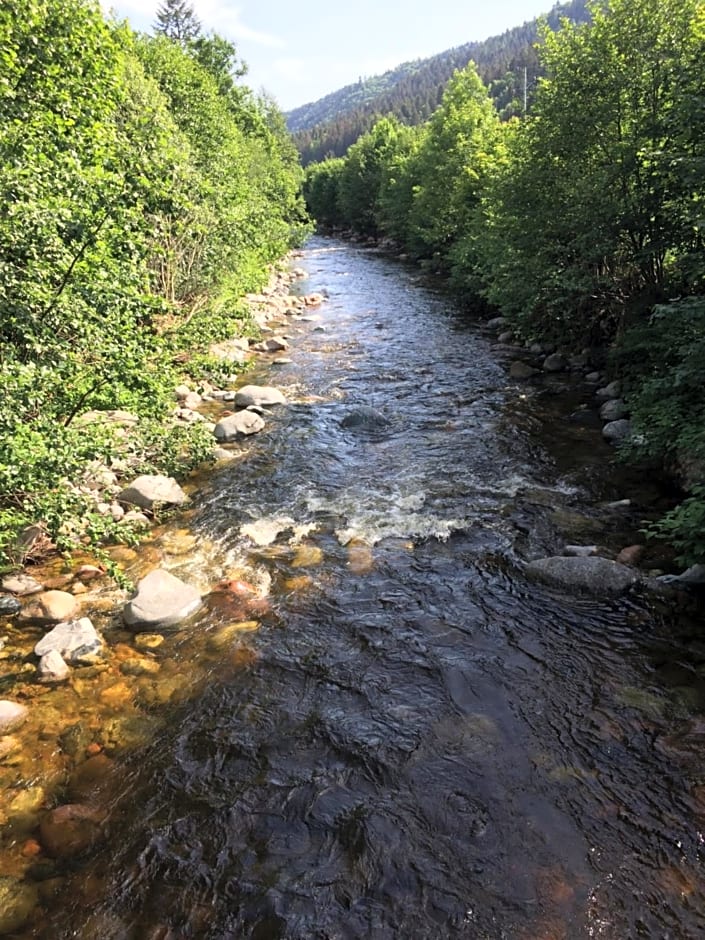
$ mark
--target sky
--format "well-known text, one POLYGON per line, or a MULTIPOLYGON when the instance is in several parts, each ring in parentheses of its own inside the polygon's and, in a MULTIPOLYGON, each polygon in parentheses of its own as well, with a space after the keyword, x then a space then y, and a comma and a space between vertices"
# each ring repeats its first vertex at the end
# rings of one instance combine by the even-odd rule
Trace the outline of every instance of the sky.
MULTIPOLYGON (((213 30, 233 42, 249 70, 244 82, 258 92, 264 89, 275 98, 284 112, 318 99, 361 78, 380 74, 406 61, 430 56, 452 47, 490 37, 549 11, 556 0, 382 0, 306 0, 302 3, 285 0, 192 0, 191 4, 206 33, 213 30)), ((121 19, 128 19, 134 30, 150 31, 161 0, 104 0, 103 5, 121 19)))

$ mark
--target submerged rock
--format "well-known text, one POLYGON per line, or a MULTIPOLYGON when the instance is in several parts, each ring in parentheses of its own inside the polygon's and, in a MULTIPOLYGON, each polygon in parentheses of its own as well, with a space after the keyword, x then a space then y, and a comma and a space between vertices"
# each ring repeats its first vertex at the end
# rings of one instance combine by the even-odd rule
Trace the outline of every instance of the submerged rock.
POLYGON ((261 416, 252 411, 243 410, 220 420, 213 431, 217 440, 224 443, 231 442, 242 436, 248 436, 262 431, 265 426, 265 421, 261 416))
POLYGON ((595 556, 580 556, 576 557, 556 556, 541 559, 531 562, 525 567, 526 574, 531 578, 559 588, 566 588, 589 592, 601 595, 619 595, 637 582, 638 578, 634 570, 611 560, 595 556))
POLYGON ((56 858, 72 858, 82 854, 94 846, 101 837, 101 816, 97 810, 84 804, 66 804, 51 811, 44 817, 40 825, 40 836, 42 844, 49 855, 56 858))
POLYGON ((10 876, 0 876, 0 935, 4 936, 19 931, 28 921, 39 901, 38 891, 37 887, 10 876))
POLYGON ((142 633, 144 628, 158 628, 175 627, 202 607, 201 594, 196 588, 183 582, 163 569, 155 569, 139 582, 135 597, 126 604, 122 614, 128 627, 142 633))
POLYGON ((118 498, 121 502, 137 506, 142 509, 151 510, 156 503, 168 505, 181 505, 189 500, 187 495, 173 478, 162 475, 143 475, 134 480, 131 484, 120 493, 118 498))
POLYGON ((287 403, 287 399, 279 389, 269 386, 246 385, 238 390, 235 395, 235 404, 240 407, 246 408, 250 406, 268 406, 287 403))
POLYGON ((349 429, 362 429, 383 428, 389 425, 389 420, 384 414, 373 407, 362 405, 345 415, 341 422, 341 427, 349 429))

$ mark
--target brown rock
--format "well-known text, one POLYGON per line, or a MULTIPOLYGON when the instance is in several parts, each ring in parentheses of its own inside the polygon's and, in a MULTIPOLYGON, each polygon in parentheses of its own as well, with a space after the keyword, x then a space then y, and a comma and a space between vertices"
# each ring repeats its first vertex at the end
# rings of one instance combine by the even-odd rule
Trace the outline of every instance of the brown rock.
POLYGON ((630 566, 634 566, 638 565, 642 558, 644 553, 644 546, 636 544, 622 549, 617 556, 616 561, 620 564, 630 566))
POLYGON ((70 593, 58 590, 49 590, 34 596, 32 600, 23 610, 20 615, 20 619, 27 621, 35 621, 41 623, 55 623, 71 621, 78 617, 80 610, 80 602, 70 593))
POLYGON ((44 817, 40 825, 40 836, 41 842, 48 854, 57 858, 71 858, 80 855, 95 845, 101 837, 101 815, 97 810, 82 804, 66 804, 51 811, 44 817))

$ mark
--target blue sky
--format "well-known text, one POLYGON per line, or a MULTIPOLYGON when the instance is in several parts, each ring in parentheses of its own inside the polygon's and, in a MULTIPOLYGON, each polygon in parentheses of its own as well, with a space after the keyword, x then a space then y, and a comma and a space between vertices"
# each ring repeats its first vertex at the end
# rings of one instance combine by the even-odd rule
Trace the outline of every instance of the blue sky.
MULTIPOLYGON (((285 0, 192 0, 192 5, 207 32, 213 29, 236 44, 240 55, 250 67, 245 82, 257 91, 266 89, 285 111, 315 100, 362 77, 379 74, 403 62, 432 55, 454 46, 489 37, 549 11, 555 0, 397 0, 393 3, 386 0, 306 0, 302 4, 285 0)), ((104 0, 104 6, 112 9, 119 18, 127 18, 136 30, 150 30, 160 0, 104 0)))

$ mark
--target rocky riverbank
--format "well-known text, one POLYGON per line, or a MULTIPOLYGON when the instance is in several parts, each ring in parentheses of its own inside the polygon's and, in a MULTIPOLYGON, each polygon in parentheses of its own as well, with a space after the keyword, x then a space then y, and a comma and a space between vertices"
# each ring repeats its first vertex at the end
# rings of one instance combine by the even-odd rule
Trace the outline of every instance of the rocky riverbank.
MULTIPOLYGON (((118 586, 107 574, 104 560, 86 552, 68 560, 53 556, 41 524, 26 534, 26 552, 45 559, 2 578, 0 598, 0 825, 3 835, 0 857, 0 935, 17 932, 61 887, 67 864, 82 857, 107 836, 105 803, 121 759, 150 743, 174 707, 191 697, 212 671, 243 668, 255 655, 245 638, 271 615, 266 576, 182 528, 162 524, 164 512, 178 508, 187 523, 190 499, 205 477, 197 474, 182 483, 164 475, 131 475, 129 456, 130 431, 140 420, 127 412, 86 413, 80 420, 105 422, 115 430, 116 458, 91 465, 84 479, 66 484, 92 496, 98 511, 125 525, 126 534, 138 527, 144 541, 138 553, 130 544, 106 546, 105 553, 135 587, 118 586)), ((238 338, 211 346, 210 355, 239 367, 225 386, 185 381, 174 390, 175 406, 165 425, 200 422, 212 435, 215 465, 245 457, 247 438, 266 429, 269 411, 288 402, 277 388, 248 384, 241 367, 259 357, 275 365, 288 347, 287 330, 325 299, 320 294, 298 295, 291 288, 306 272, 296 268, 274 274, 266 290, 247 298, 261 336, 249 340, 238 338)))

